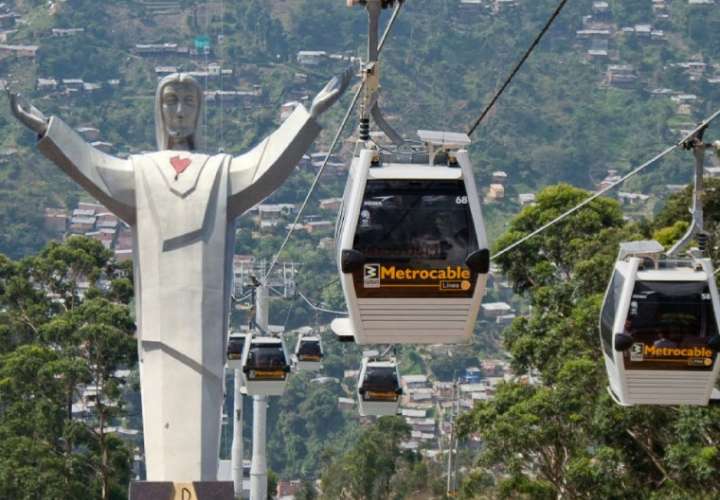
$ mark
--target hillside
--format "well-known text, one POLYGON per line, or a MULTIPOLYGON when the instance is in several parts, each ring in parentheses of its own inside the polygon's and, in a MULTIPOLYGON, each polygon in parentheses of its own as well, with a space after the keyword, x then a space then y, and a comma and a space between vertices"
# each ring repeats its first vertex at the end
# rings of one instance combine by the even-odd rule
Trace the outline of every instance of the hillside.
MULTIPOLYGON (((313 498, 312 480, 324 478, 329 491, 344 491, 333 475, 354 477, 352 498, 443 498, 444 448, 448 446, 454 379, 482 372, 484 389, 461 395, 462 410, 477 408, 462 421, 465 438, 460 458, 467 499, 492 486, 490 496, 562 497, 563 487, 533 476, 546 462, 536 460, 530 473, 501 454, 505 445, 517 455, 536 451, 510 430, 514 410, 530 423, 533 411, 522 406, 527 395, 549 419, 554 404, 566 396, 580 407, 573 376, 598 393, 605 386, 593 354, 596 310, 619 237, 650 237, 681 211, 661 212, 670 194, 680 190, 693 176, 690 155, 678 152, 623 186, 598 208, 610 214, 608 225, 563 229, 582 252, 553 260, 535 246, 532 258, 519 253, 496 269, 484 303, 499 306, 484 311, 471 346, 397 349, 403 374, 426 375, 433 403, 408 398, 405 418, 374 423, 357 416, 352 399, 362 348, 336 343, 326 328, 333 315, 317 311, 298 296, 273 300, 270 322, 289 331, 308 326, 325 334, 327 355, 323 381, 309 375, 293 377, 288 393, 270 406, 269 465, 279 480, 302 479, 308 498, 313 498), (393 470, 373 461, 365 449, 384 450, 393 470), (568 368, 558 358, 577 348, 583 359, 568 368), (539 312, 548 307, 562 331, 550 329, 539 312), (566 265, 572 278, 566 284, 549 270, 566 265), (542 392, 560 379, 564 393, 542 392), (500 383, 515 374, 523 383, 509 387, 500 383), (540 370, 542 383, 525 387, 540 370), (486 402, 497 391, 502 392, 499 404, 486 402), (396 446, 383 449, 386 434, 396 446), (479 442, 489 445, 482 456, 479 442), (351 476, 365 467, 364 477, 351 476)), ((121 157, 155 149, 153 103, 156 80, 175 71, 192 72, 205 89, 204 150, 241 154, 276 128, 295 100, 307 105, 327 80, 344 69, 351 57, 364 55, 366 16, 360 9, 346 9, 344 0, 259 0, 194 2, 190 0, 69 0, 63 1, 15 0, 0 5, 0 79, 48 115, 58 115, 98 148, 121 157), (321 51, 315 58, 298 57, 301 51, 321 51)), ((546 187, 562 182, 592 191, 655 155, 720 106, 720 12, 713 4, 680 0, 572 0, 473 138, 470 149, 491 241, 509 242, 528 216, 533 224, 584 194, 566 186, 545 191, 545 205, 523 209, 546 187)), ((129 315, 132 242, 129 227, 114 219, 36 151, 34 138, 1 105, 0 110, 0 297, 1 367, 33 361, 32 349, 63 332, 56 316, 84 317, 32 295, 37 274, 74 258, 93 262, 92 272, 112 284, 101 293, 83 282, 88 301, 110 300, 129 315), (26 301, 43 302, 30 321, 23 321, 26 301), (55 244, 73 233, 96 241, 55 244)), ((407 0, 382 56, 382 107, 390 122, 409 139, 420 129, 467 130, 556 6, 556 0, 407 0)), ((324 309, 345 310, 333 258, 333 226, 353 147, 354 119, 281 260, 297 263, 296 288, 324 309)), ((350 100, 349 94, 323 119, 324 131, 285 186, 237 221, 236 273, 272 258, 305 195, 350 100)), ((583 429, 553 428, 553 432, 572 434, 577 470, 564 463, 547 476, 572 485, 573 496, 603 481, 596 479, 612 461, 595 451, 624 454, 613 477, 626 482, 636 447, 612 448, 621 438, 597 428, 620 422, 602 397, 592 397, 592 411, 565 407, 563 415, 582 420, 583 429)), ((113 398, 124 401, 122 411, 108 418, 116 428, 138 431, 140 424, 134 359, 125 350, 112 367, 128 371, 113 398)), ((123 498, 131 466, 141 468, 140 439, 135 434, 113 454, 122 465, 113 479, 115 498, 123 498)), ((57 434, 56 448, 61 450, 75 417, 59 415, 44 429, 57 434)), ((644 493, 653 490, 644 474, 652 461, 644 456, 634 486, 644 493)), ((233 328, 247 325, 251 308, 240 303, 232 313, 233 328)), ((0 475, 25 462, 22 445, 0 467, 0 475)), ((71 404, 85 397, 92 380, 80 380, 69 396, 71 404)), ((18 418, 11 433, 0 416, 0 437, 26 430, 18 418)), ((693 463, 698 470, 716 463, 699 451, 693 463)), ((51 464, 58 485, 67 461, 51 464)), ((94 444, 85 446, 83 460, 96 461, 94 444)), ((223 456, 228 457, 230 426, 223 430, 223 456)), ((634 497, 619 487, 605 490, 609 496, 634 497)), ((675 456, 666 465, 680 469, 685 462, 675 456)), ((667 444, 679 456, 686 442, 667 444)), ((652 414, 660 424, 669 422, 670 415, 652 414)), ((250 424, 246 424, 246 450, 250 450, 250 424)), ((562 442, 548 440, 542 453, 562 442)), ((59 389, 47 398, 69 397, 59 389)), ((29 378, 14 387, 33 387, 29 378)), ((50 361, 61 354, 42 352, 50 361)), ((536 432, 534 419, 524 430, 536 432)), ((563 248, 560 237, 549 242, 563 248)))

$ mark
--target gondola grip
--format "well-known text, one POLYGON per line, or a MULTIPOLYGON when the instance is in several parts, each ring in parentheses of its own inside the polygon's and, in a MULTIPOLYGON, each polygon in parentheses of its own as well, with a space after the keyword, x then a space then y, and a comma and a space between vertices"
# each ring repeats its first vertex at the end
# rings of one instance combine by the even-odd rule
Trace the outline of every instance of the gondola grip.
POLYGON ((615 335, 614 345, 615 351, 625 351, 629 349, 633 345, 634 341, 630 335, 623 333, 619 333, 615 335))
POLYGON ((351 273, 358 269, 365 264, 366 260, 364 254, 356 250, 349 249, 351 250, 343 250, 341 256, 341 269, 343 273, 351 273))
POLYGON ((482 249, 472 252, 465 260, 465 264, 473 271, 479 274, 486 274, 489 272, 490 262, 490 253, 488 249, 482 249))

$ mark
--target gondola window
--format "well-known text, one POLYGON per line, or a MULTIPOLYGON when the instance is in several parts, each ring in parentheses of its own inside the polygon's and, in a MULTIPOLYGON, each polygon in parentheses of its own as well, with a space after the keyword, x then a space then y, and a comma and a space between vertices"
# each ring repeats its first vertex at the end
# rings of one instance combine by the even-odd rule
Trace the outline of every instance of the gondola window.
POLYGON ((354 249, 375 261, 401 261, 417 267, 453 265, 462 265, 466 257, 478 248, 472 217, 467 199, 467 193, 462 181, 435 181, 369 180, 358 221, 354 249))

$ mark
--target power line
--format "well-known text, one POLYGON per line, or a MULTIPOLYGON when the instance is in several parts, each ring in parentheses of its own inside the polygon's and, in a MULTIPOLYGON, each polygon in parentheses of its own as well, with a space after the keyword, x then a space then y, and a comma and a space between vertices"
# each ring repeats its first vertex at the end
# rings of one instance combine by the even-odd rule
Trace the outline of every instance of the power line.
POLYGON ((331 314, 340 315, 344 316, 348 314, 347 311, 338 311, 324 308, 316 305, 311 302, 302 292, 298 291, 298 295, 313 309, 317 311, 331 314))
MULTIPOLYGON (((263 280, 265 282, 277 263, 281 254, 287 245, 312 195, 318 184, 322 174, 328 163, 354 109, 365 86, 364 80, 360 85, 337 131, 325 158, 313 181, 307 194, 277 253, 274 256, 263 280)), ((398 16, 402 3, 398 2, 389 21, 384 33, 378 46, 378 54, 381 52, 398 16)))
POLYGON ((557 7, 533 42, 516 65, 504 83, 478 118, 470 128, 466 135, 471 136, 504 92, 520 69, 559 15, 567 2, 567 0, 561 0, 557 7))
POLYGON ((600 196, 609 191, 658 161, 674 150, 685 145, 690 140, 703 130, 715 119, 720 115, 720 109, 702 122, 692 131, 677 143, 663 151, 654 157, 633 170, 608 186, 595 193, 574 207, 517 241, 506 247, 493 256, 492 259, 498 258, 517 247, 523 243, 558 223, 587 205, 600 196))

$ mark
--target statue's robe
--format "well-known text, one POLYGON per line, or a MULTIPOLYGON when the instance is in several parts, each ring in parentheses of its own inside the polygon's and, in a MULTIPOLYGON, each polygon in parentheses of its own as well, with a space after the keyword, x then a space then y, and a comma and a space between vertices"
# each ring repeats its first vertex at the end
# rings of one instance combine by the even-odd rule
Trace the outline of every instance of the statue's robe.
POLYGON ((153 481, 192 481, 217 479, 219 443, 224 387, 225 346, 229 319, 233 253, 235 240, 234 219, 269 195, 287 178, 320 131, 320 126, 301 105, 276 131, 248 153, 238 157, 222 154, 211 156, 191 152, 167 150, 120 159, 101 152, 88 144, 58 117, 51 118, 47 132, 39 141, 39 150, 99 201, 133 228, 135 300, 147 479, 153 481))

